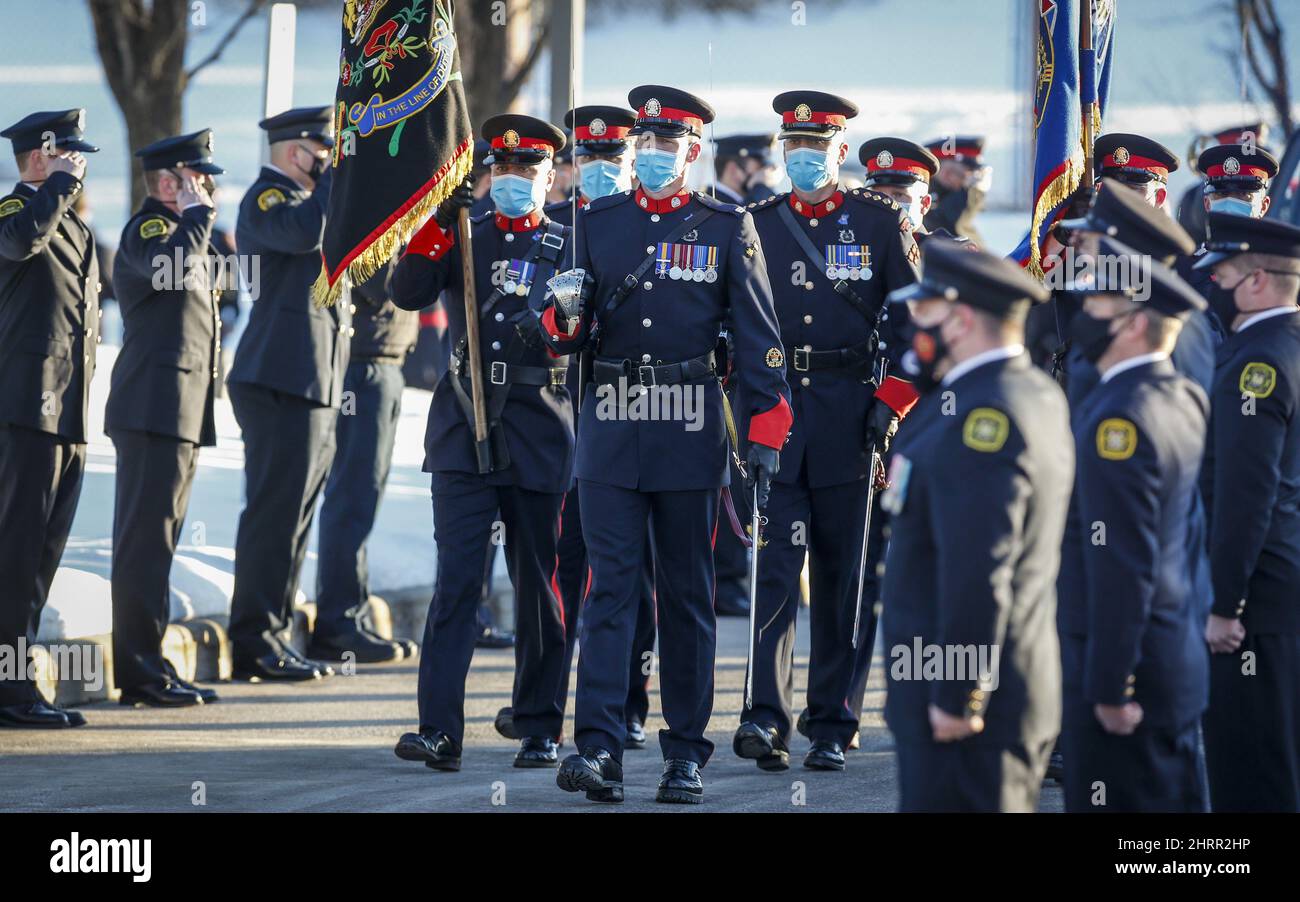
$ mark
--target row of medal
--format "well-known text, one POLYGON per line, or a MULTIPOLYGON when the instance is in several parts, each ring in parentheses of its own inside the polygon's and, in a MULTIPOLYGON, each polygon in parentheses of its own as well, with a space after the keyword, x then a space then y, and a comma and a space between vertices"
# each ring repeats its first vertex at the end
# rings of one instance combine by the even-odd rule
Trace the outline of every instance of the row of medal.
POLYGON ((659 242, 655 266, 655 274, 660 278, 669 278, 674 280, 712 283, 717 282, 718 248, 713 246, 659 242))
POLYGON ((826 276, 833 281, 846 280, 869 280, 872 276, 869 245, 825 245, 826 276))
POLYGON ((537 264, 514 259, 508 262, 505 280, 502 285, 502 289, 505 294, 512 294, 522 297, 528 296, 537 268, 537 264))

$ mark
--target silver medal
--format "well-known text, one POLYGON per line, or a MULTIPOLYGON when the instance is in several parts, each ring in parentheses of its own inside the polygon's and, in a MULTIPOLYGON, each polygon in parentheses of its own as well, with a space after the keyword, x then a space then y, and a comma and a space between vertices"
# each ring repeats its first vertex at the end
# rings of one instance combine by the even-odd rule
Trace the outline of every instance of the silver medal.
POLYGON ((705 278, 705 271, 701 269, 692 270, 691 279, 696 282, 703 282, 705 278))
POLYGON ((860 269, 856 268, 852 268, 848 270, 848 280, 857 280, 861 278, 861 273, 860 269))
POLYGON ((669 277, 674 280, 680 280, 683 272, 680 266, 674 265, 669 271, 669 277))
POLYGON ((506 294, 514 294, 518 284, 512 280, 507 280, 503 286, 503 292, 506 294))
POLYGON ((716 269, 710 268, 705 271, 705 283, 713 283, 717 281, 718 275, 716 269))
POLYGON ((861 271, 860 277, 863 281, 868 280, 872 277, 872 270, 868 267, 864 267, 861 271))

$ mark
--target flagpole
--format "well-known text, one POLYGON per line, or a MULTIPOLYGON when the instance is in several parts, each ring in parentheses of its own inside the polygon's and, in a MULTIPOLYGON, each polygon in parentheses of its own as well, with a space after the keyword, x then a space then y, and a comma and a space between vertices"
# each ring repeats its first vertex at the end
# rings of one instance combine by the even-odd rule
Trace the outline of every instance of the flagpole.
POLYGON ((1082 131, 1084 151, 1084 184, 1091 184, 1094 170, 1094 107, 1096 103, 1096 67, 1093 51, 1092 0, 1081 0, 1080 9, 1080 65, 1092 67, 1089 73, 1080 72, 1080 85, 1090 85, 1088 103, 1081 107, 1082 115, 1082 131))

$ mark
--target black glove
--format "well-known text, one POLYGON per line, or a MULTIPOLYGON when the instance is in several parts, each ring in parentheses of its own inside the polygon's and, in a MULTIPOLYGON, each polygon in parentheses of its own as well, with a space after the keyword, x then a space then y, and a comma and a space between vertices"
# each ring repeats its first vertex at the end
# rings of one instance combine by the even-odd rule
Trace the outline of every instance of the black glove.
POLYGON ((876 398, 867 412, 865 434, 865 447, 868 452, 874 450, 883 455, 887 452, 893 437, 897 431, 899 423, 899 416, 889 405, 876 398))
POLYGON ((761 510, 766 508, 770 492, 771 478, 779 472, 779 450, 763 445, 751 442, 747 450, 746 485, 747 489, 757 484, 758 508, 761 510))
POLYGON ((545 347, 545 343, 541 333, 540 317, 531 310, 527 309, 511 317, 511 322, 517 334, 524 344, 531 350, 538 351, 545 347))
POLYGON ((439 227, 446 231, 456 220, 461 209, 468 209, 474 204, 473 185, 472 177, 467 177, 465 181, 452 192, 436 209, 434 218, 439 227))

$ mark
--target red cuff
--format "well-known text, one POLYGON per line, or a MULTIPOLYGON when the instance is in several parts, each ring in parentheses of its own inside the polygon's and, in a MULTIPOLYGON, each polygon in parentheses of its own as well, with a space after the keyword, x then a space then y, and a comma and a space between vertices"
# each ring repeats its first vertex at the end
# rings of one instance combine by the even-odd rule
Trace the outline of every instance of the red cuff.
POLYGON ((793 419, 792 412, 784 396, 779 396, 778 403, 767 411, 754 415, 751 419, 748 432, 748 441, 779 450, 784 446, 793 419))
POLYGON ((543 328, 551 338, 557 340, 571 338, 576 334, 578 324, 575 324, 574 329, 566 332, 559 327, 556 322, 556 312, 554 307, 549 307, 541 314, 541 323, 543 328))
POLYGON ((407 246, 406 254, 416 254, 432 260, 439 260, 454 245, 454 238, 452 234, 444 231, 439 227, 435 219, 430 218, 411 240, 407 246))
POLYGON ((898 414, 900 418, 904 418, 918 400, 919 394, 910 382, 894 376, 888 376, 875 393, 875 398, 883 402, 898 414))

